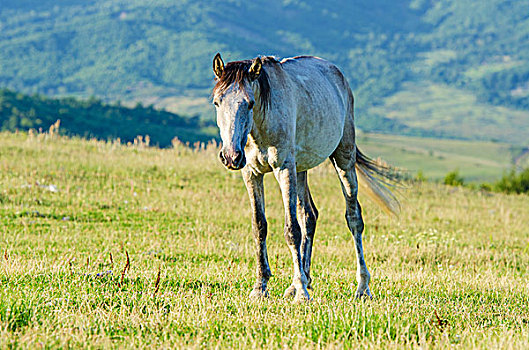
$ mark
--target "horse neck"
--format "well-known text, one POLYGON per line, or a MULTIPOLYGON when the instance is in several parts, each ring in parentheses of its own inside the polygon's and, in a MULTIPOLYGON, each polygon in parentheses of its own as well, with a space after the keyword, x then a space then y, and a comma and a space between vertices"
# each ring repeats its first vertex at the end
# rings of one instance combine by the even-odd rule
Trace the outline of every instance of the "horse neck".
POLYGON ((271 92, 271 98, 270 105, 265 108, 265 112, 263 112, 261 97, 258 83, 253 84, 252 86, 255 98, 256 108, 254 109, 253 120, 254 121, 251 133, 253 139, 258 143, 262 135, 266 135, 270 129, 276 129, 278 123, 282 123, 277 118, 280 113, 278 113, 285 100, 289 100, 291 87, 287 76, 280 66, 268 65, 266 66, 271 92))
MULTIPOLYGON (((263 112, 262 103, 259 86, 257 83, 253 85, 253 89, 255 101, 255 104, 253 116, 254 125, 252 129, 256 127, 260 127, 265 122, 266 116, 266 112, 263 112)), ((267 108, 267 112, 269 111, 267 108)))

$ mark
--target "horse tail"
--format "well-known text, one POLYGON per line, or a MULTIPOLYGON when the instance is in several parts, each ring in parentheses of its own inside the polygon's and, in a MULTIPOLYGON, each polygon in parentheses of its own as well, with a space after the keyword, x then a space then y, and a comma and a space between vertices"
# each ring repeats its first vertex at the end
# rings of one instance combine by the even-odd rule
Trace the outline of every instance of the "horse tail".
POLYGON ((364 154, 357 148, 356 153, 356 168, 360 186, 365 193, 386 212, 398 216, 400 212, 401 207, 397 198, 390 188, 396 187, 399 183, 399 179, 398 174, 394 168, 381 164, 371 159, 364 154))

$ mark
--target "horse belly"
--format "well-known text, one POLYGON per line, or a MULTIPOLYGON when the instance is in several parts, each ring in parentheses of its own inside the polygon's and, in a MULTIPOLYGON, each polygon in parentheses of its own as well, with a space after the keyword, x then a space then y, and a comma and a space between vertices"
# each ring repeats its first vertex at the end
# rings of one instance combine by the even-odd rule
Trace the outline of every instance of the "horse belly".
POLYGON ((342 112, 337 112, 333 115, 328 115, 318 118, 308 118, 304 123, 299 121, 296 130, 296 163, 297 171, 304 171, 316 167, 328 158, 336 149, 343 135, 344 122, 345 118, 342 112))

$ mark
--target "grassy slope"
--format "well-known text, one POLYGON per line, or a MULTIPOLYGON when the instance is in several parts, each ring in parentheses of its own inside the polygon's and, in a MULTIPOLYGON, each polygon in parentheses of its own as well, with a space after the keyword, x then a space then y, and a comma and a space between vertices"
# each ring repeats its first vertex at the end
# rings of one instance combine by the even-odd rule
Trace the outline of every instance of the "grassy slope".
POLYGON ((387 98, 381 106, 373 107, 371 111, 400 122, 414 128, 433 131, 442 137, 454 137, 466 139, 499 140, 513 144, 528 145, 527 134, 524 130, 529 130, 529 112, 511 109, 506 107, 494 106, 478 102, 473 94, 467 91, 441 84, 436 84, 429 82, 415 82, 403 84, 402 90, 387 98))
POLYGON ((373 157, 379 157, 390 164, 407 170, 413 175, 420 171, 430 180, 441 180, 448 172, 456 170, 469 182, 491 182, 496 180, 511 168, 514 150, 507 144, 488 142, 455 140, 388 135, 366 134, 361 134, 358 138, 358 144, 360 148, 373 157))
POLYGON ((399 220, 388 218, 361 196, 366 223, 365 253, 373 278, 371 286, 375 300, 363 302, 353 301, 355 281, 353 246, 343 218, 343 202, 335 175, 328 165, 319 168, 310 175, 314 198, 321 212, 315 244, 313 303, 295 306, 280 297, 292 277, 289 254, 282 236, 282 206, 273 177, 267 176, 266 187, 270 261, 274 276, 270 284, 271 299, 252 303, 246 298, 252 284, 255 265, 246 194, 239 174, 221 169, 214 150, 194 152, 181 148, 161 150, 66 138, 51 139, 41 135, 32 137, 2 133, 0 139, 0 236, 0 249, 5 252, 0 264, 0 345, 100 346, 274 347, 359 346, 365 347, 414 346, 444 348, 451 344, 482 348, 500 347, 527 348, 529 344, 529 291, 526 279, 529 263, 527 239, 527 196, 491 195, 426 184, 412 187, 406 194, 405 208, 399 220), (127 250, 131 259, 130 269, 119 286, 127 250), (153 297, 158 268, 162 270, 159 289, 153 297), (56 194, 35 184, 58 186, 56 194), (449 323, 441 331, 435 314, 449 323), (112 271, 112 275, 94 276, 103 271, 112 271))

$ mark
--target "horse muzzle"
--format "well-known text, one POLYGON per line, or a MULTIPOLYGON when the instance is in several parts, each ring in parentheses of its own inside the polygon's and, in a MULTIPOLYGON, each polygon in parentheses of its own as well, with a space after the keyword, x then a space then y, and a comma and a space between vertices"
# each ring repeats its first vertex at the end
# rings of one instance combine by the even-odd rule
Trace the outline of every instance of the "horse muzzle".
POLYGON ((235 151, 229 151, 221 150, 219 153, 219 158, 222 164, 227 168, 231 170, 239 170, 243 168, 246 164, 246 159, 243 151, 233 150, 235 151))

